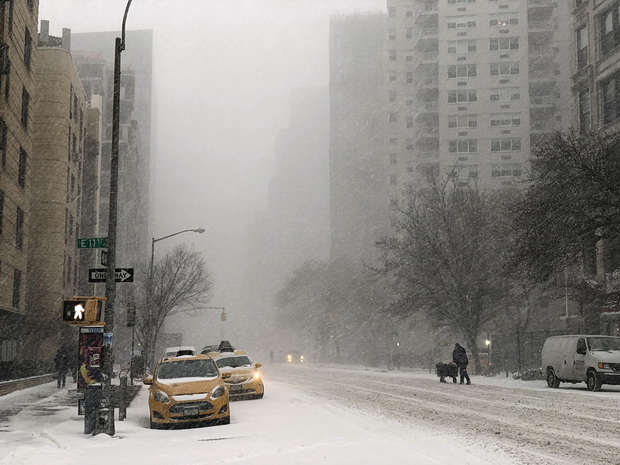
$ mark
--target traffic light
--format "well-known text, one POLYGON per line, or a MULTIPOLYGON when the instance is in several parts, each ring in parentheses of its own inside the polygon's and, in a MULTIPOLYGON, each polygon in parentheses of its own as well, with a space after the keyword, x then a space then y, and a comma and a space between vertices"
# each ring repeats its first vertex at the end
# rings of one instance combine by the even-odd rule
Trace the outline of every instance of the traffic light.
POLYGON ((101 321, 103 302, 107 299, 99 297, 74 297, 73 299, 64 301, 63 306, 63 320, 75 323, 92 323, 101 321))

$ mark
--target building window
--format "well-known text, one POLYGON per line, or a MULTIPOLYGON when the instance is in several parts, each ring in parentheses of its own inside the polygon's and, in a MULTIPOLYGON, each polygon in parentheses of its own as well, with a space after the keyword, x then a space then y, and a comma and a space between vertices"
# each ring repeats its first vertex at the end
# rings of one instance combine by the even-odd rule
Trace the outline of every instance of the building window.
POLYGON ((407 116, 406 121, 406 127, 409 128, 413 128, 413 116, 407 116))
POLYGON ((490 39, 490 51, 507 50, 519 50, 519 37, 505 37, 503 38, 498 38, 490 39))
POLYGON ((388 115, 388 121, 391 123, 396 123, 397 121, 397 113, 393 112, 389 112, 388 115))
POLYGON ((465 114, 463 115, 448 115, 448 128, 473 128, 477 127, 477 114, 465 114))
POLYGON ((388 57, 390 61, 396 61, 396 51, 394 50, 389 50, 388 53, 388 57))
POLYGON ((5 101, 9 102, 10 95, 10 91, 11 87, 10 83, 11 71, 11 65, 10 60, 7 59, 7 60, 4 65, 5 70, 3 70, 5 74, 4 83, 4 95, 5 101))
POLYGON ((464 139, 460 140, 448 140, 448 151, 451 153, 473 153, 477 152, 477 140, 473 139, 464 139))
POLYGON ((392 185, 397 185, 397 175, 393 175, 395 174, 389 176, 389 184, 392 185))
POLYGON ((394 91, 388 91, 388 101, 391 102, 395 102, 396 100, 396 92, 394 91))
POLYGON ((490 96, 490 101, 503 101, 520 100, 520 89, 516 87, 508 87, 506 88, 499 88, 491 89, 490 96))
POLYGON ((620 37, 619 38, 618 10, 617 8, 613 8, 604 13, 599 16, 599 23, 601 50, 603 55, 607 54, 615 48, 619 41, 620 37))
POLYGON ((588 59, 588 30, 587 25, 577 31, 577 63, 579 69, 587 65, 588 59))
POLYGON ((6 167, 7 159, 7 152, 8 132, 8 128, 4 120, 0 118, 0 156, 2 167, 6 167))
POLYGON ((579 110, 579 128, 582 133, 589 131, 591 128, 591 110, 590 93, 588 88, 579 92, 578 100, 579 110))
POLYGON ((463 15, 461 16, 457 16, 447 17, 447 25, 448 29, 457 28, 476 28, 476 17, 473 15, 463 15))
POLYGON ((20 146, 19 160, 18 175, 18 183, 23 189, 26 184, 27 168, 27 164, 28 156, 25 150, 20 146))
POLYGON ((388 29, 388 40, 395 40, 396 38, 396 29, 388 29))
POLYGON ((392 71, 391 70, 388 74, 388 81, 393 82, 397 81, 396 80, 396 73, 392 71))
POLYGON ((521 138, 502 138, 500 139, 491 139, 491 151, 494 152, 521 151, 521 138))
POLYGON ((491 113, 491 127, 510 126, 520 126, 521 120, 520 113, 491 113))
POLYGON ((397 144, 398 140, 398 139, 394 137, 390 137, 389 140, 389 144, 397 144))
POLYGON ((468 90, 462 89, 464 90, 454 90, 448 91, 448 103, 458 103, 477 102, 477 90, 468 90))
POLYGON ((620 75, 616 75, 602 83, 603 95, 603 122, 606 124, 617 119, 619 115, 620 97, 620 75))
POLYGON ((519 63, 517 62, 511 63, 503 62, 501 63, 490 63, 490 76, 516 75, 520 74, 519 73, 519 63))
POLYGON ((23 247, 24 225, 24 212, 21 208, 17 207, 16 221, 16 225, 15 232, 16 230, 15 243, 16 247, 21 250, 23 247))
POLYGON ((24 63, 27 69, 30 70, 31 68, 32 42, 32 38, 27 28, 25 32, 24 55, 24 63))
POLYGON ((505 27, 519 24, 519 12, 503 12, 489 15, 489 27, 505 27))
POLYGON ((413 28, 406 28, 406 34, 405 36, 407 40, 409 40, 413 39, 413 28))
POLYGON ((448 78, 450 79, 459 78, 463 78, 476 77, 477 73, 476 64, 465 64, 463 65, 448 65, 448 78))
POLYGON ((520 177, 522 174, 522 169, 521 164, 502 164, 504 165, 496 164, 492 164, 491 167, 492 173, 492 177, 520 177))
POLYGON ((477 49, 476 40, 451 40, 447 41, 448 53, 462 54, 467 53, 475 53, 477 49))
POLYGON ((17 269, 14 269, 13 278, 12 306, 15 309, 19 309, 21 300, 21 271, 17 269))
POLYGON ((389 155, 389 163, 392 164, 397 164, 398 162, 397 158, 397 154, 392 153, 392 154, 389 155))
POLYGON ((478 178, 478 164, 473 164, 471 165, 458 165, 455 169, 457 174, 459 178, 478 178))
POLYGON ((29 113, 29 109, 30 97, 28 92, 24 86, 22 92, 22 100, 21 121, 22 125, 27 129, 28 125, 29 113))

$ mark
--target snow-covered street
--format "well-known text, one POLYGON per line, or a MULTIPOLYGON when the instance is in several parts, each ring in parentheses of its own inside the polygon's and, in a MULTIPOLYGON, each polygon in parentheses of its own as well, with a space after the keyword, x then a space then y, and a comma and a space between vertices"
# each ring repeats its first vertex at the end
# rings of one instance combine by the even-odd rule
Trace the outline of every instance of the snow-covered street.
POLYGON ((0 419, 0 465, 79 464, 104 459, 114 464, 287 464, 376 464, 381 463, 408 464, 569 464, 620 464, 620 388, 607 386, 599 393, 589 393, 583 385, 568 385, 552 391, 542 381, 524 382, 502 377, 488 378, 474 377, 472 386, 440 384, 433 374, 421 372, 409 373, 278 365, 265 366, 266 395, 262 400, 233 402, 231 406, 232 421, 230 425, 191 429, 148 430, 147 390, 143 389, 129 410, 127 420, 116 424, 116 437, 101 435, 94 437, 83 435, 83 420, 72 403, 72 393, 48 384, 0 397, 0 412, 22 409, 18 414, 0 419))

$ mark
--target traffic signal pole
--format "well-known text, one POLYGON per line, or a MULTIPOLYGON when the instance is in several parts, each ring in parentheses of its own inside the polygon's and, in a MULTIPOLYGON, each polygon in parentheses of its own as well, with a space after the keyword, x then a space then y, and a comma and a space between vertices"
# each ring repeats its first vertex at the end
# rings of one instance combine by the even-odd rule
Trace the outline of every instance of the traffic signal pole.
POLYGON ((112 129, 112 140, 110 170, 110 186, 108 232, 107 241, 108 255, 105 298, 106 302, 102 372, 104 378, 103 383, 103 404, 99 410, 96 427, 93 434, 105 433, 111 436, 115 434, 114 419, 114 407, 112 403, 112 382, 114 360, 113 353, 114 309, 116 293, 115 268, 116 260, 118 205, 118 178, 119 156, 120 112, 121 62, 121 54, 125 47, 125 28, 127 16, 132 0, 128 0, 124 14, 122 25, 121 38, 115 38, 115 48, 112 129))

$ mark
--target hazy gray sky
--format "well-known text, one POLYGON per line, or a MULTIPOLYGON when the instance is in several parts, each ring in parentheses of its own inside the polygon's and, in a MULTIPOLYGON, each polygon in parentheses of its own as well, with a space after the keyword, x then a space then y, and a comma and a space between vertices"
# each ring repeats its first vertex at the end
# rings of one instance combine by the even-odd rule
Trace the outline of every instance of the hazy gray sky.
MULTIPOLYGON (((289 91, 296 87, 329 84, 329 21, 331 13, 377 12, 385 10, 385 0, 133 0, 127 20, 127 29, 152 29, 154 36, 154 106, 156 122, 155 164, 157 168, 153 235, 163 236, 184 228, 204 227, 208 231, 201 236, 188 234, 158 244, 162 251, 178 242, 191 242, 205 254, 220 293, 231 278, 231 259, 237 259, 243 227, 254 212, 263 206, 268 180, 272 173, 273 142, 278 131, 287 125, 289 91)), ((40 0, 40 19, 50 20, 51 35, 60 35, 63 27, 71 28, 73 32, 120 31, 126 0, 40 0)))

